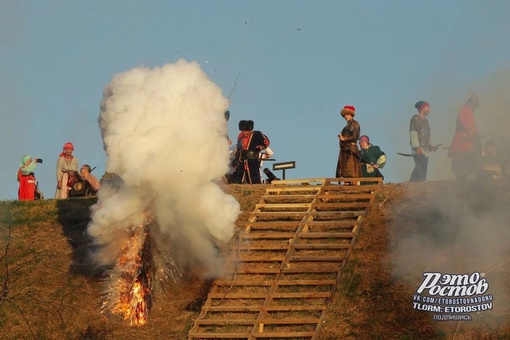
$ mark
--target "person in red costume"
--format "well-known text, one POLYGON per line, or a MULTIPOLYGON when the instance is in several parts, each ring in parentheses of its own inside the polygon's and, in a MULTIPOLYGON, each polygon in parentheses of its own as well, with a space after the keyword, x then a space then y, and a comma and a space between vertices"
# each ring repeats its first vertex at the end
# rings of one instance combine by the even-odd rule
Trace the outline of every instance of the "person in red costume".
POLYGON ((35 200, 35 195, 37 187, 37 182, 34 173, 38 159, 39 158, 33 158, 29 155, 24 155, 21 160, 20 165, 17 176, 17 179, 19 183, 18 196, 18 200, 35 200))
POLYGON ((481 154, 481 143, 474 117, 474 112, 479 106, 479 101, 475 94, 471 94, 469 98, 458 114, 456 124, 456 131, 449 149, 448 157, 451 157, 451 169, 458 180, 466 180, 470 174, 476 173, 479 169, 481 154))
POLYGON ((68 193, 70 188, 68 187, 69 173, 71 171, 78 171, 78 159, 72 155, 74 150, 73 143, 68 142, 63 146, 63 150, 60 154, 57 163, 56 174, 57 182, 57 186, 55 196, 56 199, 64 199, 68 197, 68 193))

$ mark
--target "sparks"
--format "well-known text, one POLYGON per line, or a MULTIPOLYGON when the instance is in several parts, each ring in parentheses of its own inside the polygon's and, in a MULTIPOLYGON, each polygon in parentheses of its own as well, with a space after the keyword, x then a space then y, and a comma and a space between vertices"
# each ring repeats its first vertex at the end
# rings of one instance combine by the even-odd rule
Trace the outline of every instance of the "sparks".
POLYGON ((130 325, 137 325, 141 326, 146 324, 149 310, 152 304, 152 279, 153 263, 150 246, 149 226, 145 224, 134 229, 132 237, 127 242, 110 275, 107 285, 107 292, 105 295, 104 309, 114 314, 120 315, 125 320, 129 320, 130 325))

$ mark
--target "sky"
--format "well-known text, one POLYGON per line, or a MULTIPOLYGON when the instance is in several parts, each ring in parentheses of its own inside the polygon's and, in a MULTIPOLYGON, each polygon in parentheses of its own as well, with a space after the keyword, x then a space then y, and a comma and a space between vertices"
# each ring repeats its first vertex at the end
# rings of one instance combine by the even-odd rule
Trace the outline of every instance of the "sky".
MULTIPOLYGON (((63 144, 73 142, 79 163, 96 167, 93 173, 99 178, 106 172, 107 158, 98 122, 103 91, 116 75, 138 68, 154 69, 184 61, 197 63, 210 81, 219 87, 231 113, 228 127, 230 138, 237 138, 239 120, 253 120, 256 128, 269 137, 276 162, 295 161, 297 167, 286 171, 286 179, 334 177, 338 154, 338 134, 346 123, 338 113, 344 105, 354 105, 362 131, 387 154, 387 164, 382 171, 386 182, 407 182, 414 165, 412 158, 400 156, 396 152, 410 153, 408 130, 416 101, 425 100, 431 104, 430 122, 433 144, 449 145, 454 134, 456 114, 472 92, 478 94, 480 105, 476 117, 481 136, 489 135, 500 145, 509 146, 508 131, 510 112, 510 47, 508 43, 510 2, 505 0, 485 1, 459 0, 418 2, 401 0, 381 1, 268 1, 85 1, 20 1, 0 0, 0 107, 1 113, 0 136, 0 200, 17 199, 16 175, 21 157, 26 154, 44 159, 34 172, 46 198, 54 198, 56 182, 56 163, 63 144)), ((453 179, 446 150, 440 148, 430 159, 428 181, 453 179)), ((162 149, 169 147, 163 144, 156 147, 162 149)))

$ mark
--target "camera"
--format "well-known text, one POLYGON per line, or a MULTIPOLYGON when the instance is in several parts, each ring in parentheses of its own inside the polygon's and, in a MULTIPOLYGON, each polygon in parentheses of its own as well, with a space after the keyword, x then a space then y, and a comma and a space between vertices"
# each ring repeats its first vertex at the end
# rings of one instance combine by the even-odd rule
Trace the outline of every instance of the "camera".
POLYGON ((35 162, 39 163, 43 163, 43 160, 39 158, 35 160, 37 161, 35 162))

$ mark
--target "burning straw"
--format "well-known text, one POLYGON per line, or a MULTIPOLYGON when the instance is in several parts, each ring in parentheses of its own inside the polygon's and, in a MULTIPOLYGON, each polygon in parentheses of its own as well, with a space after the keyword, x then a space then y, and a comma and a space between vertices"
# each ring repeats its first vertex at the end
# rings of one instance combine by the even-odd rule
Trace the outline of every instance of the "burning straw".
POLYGON ((106 291, 104 305, 104 309, 114 314, 118 314, 122 316, 124 320, 129 319, 131 325, 144 325, 147 321, 148 312, 152 304, 152 280, 154 276, 154 265, 151 252, 149 231, 147 227, 142 225, 135 228, 132 236, 127 243, 122 249, 121 255, 118 259, 113 270, 109 273, 109 277, 105 283, 106 291))
POLYGON ((138 226, 133 229, 131 237, 127 240, 115 265, 108 273, 108 277, 104 283, 104 294, 103 311, 120 316, 125 320, 129 320, 130 325, 146 325, 149 310, 152 306, 155 296, 164 294, 163 286, 170 278, 174 283, 182 274, 182 270, 176 263, 175 259, 169 259, 169 255, 154 247, 155 243, 151 231, 152 222, 138 226))

